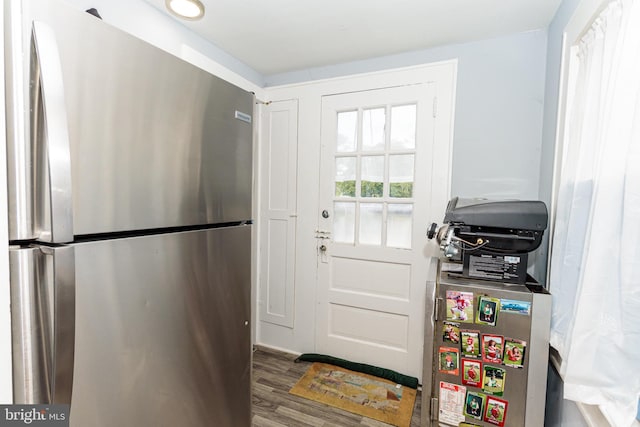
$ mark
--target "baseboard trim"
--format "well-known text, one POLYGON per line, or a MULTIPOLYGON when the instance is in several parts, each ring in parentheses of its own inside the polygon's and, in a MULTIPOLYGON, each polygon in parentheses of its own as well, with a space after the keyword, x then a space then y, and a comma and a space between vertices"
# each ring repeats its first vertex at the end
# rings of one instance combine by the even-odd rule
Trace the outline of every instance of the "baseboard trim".
POLYGON ((296 352, 286 349, 275 346, 262 344, 258 343, 253 344, 254 350, 273 351, 277 352, 284 353, 294 356, 299 356, 303 353, 296 352))

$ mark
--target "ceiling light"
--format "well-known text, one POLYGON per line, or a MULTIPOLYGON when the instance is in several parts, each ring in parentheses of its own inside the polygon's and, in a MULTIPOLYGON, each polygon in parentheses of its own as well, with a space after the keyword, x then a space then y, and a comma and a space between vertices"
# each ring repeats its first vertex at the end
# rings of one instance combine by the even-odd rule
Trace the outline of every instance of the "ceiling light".
POLYGON ((205 12, 204 7, 200 0, 165 0, 165 4, 168 10, 173 14, 181 18, 189 20, 197 20, 203 17, 205 12))

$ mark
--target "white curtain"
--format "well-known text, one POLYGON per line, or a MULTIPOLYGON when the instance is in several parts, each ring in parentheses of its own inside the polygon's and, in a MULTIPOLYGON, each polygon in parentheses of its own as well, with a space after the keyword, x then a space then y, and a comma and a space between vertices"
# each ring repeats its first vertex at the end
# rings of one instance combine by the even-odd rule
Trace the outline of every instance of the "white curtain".
POLYGON ((571 66, 562 164, 557 202, 555 230, 552 239, 549 287, 553 297, 551 343, 562 356, 561 375, 564 380, 565 398, 599 406, 615 426, 630 426, 635 418, 640 392, 640 0, 612 1, 596 19, 575 48, 575 58, 571 66))

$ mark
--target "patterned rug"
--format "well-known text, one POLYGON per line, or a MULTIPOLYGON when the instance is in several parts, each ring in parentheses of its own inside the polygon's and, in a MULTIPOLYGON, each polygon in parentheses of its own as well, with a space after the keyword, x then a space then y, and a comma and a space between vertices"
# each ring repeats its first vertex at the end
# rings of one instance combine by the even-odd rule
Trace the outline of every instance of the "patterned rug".
POLYGON ((396 384, 388 380, 323 363, 313 363, 304 375, 290 391, 292 394, 340 408, 344 410, 400 427, 406 427, 410 426, 417 390, 396 384))

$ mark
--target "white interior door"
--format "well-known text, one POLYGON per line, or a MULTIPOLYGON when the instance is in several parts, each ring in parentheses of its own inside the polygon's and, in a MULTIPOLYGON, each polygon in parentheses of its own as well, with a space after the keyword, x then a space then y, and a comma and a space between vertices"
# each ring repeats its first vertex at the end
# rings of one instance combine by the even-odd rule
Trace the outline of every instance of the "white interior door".
POLYGON ((322 98, 321 157, 318 231, 318 296, 316 342, 318 352, 358 362, 371 364, 421 378, 425 289, 430 251, 426 236, 427 223, 440 218, 431 218, 432 186, 449 186, 444 182, 434 182, 434 173, 438 160, 434 158, 435 84, 426 83, 406 86, 327 96, 322 98))

